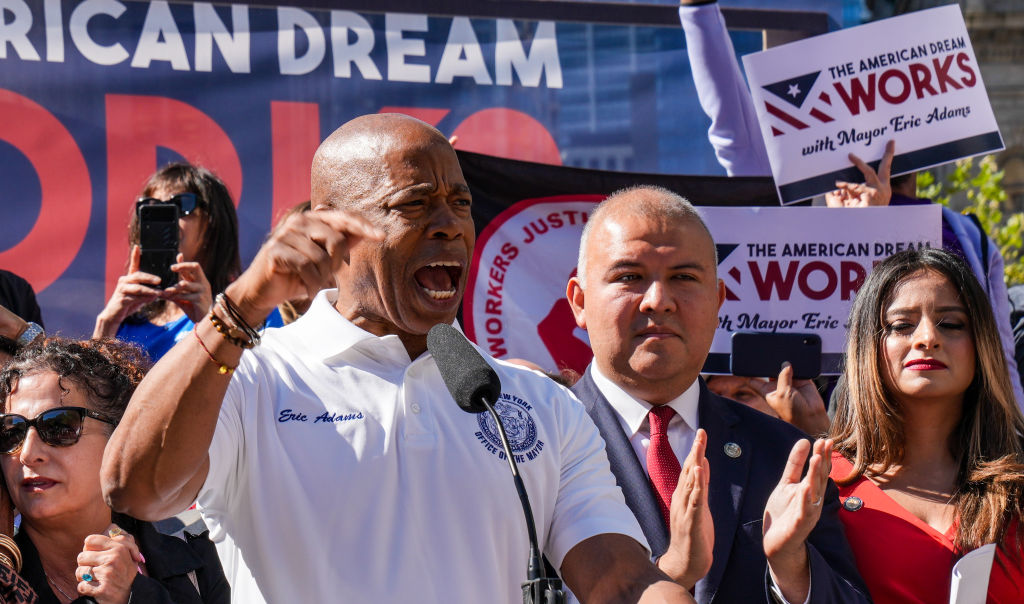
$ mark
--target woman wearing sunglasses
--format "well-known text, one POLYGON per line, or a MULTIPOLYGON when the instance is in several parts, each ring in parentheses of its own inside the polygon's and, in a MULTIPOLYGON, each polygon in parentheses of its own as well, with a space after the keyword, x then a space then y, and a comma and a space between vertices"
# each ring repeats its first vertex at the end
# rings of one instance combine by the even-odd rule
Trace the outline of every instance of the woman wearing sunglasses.
POLYGON ((159 534, 150 524, 111 512, 102 498, 99 473, 104 447, 143 374, 141 353, 135 346, 112 340, 82 342, 53 338, 21 350, 0 374, 0 396, 4 413, 0 415, 0 461, 7 490, 0 519, 8 518, 8 525, 0 528, 0 532, 10 533, 10 504, 21 514, 21 527, 15 538, 23 560, 21 575, 37 593, 41 604, 97 602, 101 604, 150 603, 173 604, 228 603, 229 589, 212 543, 204 536, 180 538, 159 534))
MULTIPOLYGON (((129 227, 132 246, 127 274, 119 278, 115 291, 97 318, 93 338, 116 338, 140 344, 155 363, 210 310, 214 295, 222 291, 240 272, 238 223, 234 204, 225 184, 209 170, 186 163, 170 163, 152 175, 144 186, 129 227), (179 277, 178 283, 165 289, 159 289, 160 277, 139 270, 141 256, 138 206, 170 202, 178 207, 180 235, 177 263, 170 267, 179 277)), ((267 324, 281 325, 279 317, 272 317, 267 324)))
POLYGON ((1024 419, 1016 404, 992 308, 976 277, 959 257, 941 250, 923 249, 898 253, 876 266, 856 296, 851 310, 845 376, 836 393, 837 410, 831 429, 835 449, 831 476, 840 487, 841 517, 860 572, 876 604, 923 604, 950 601, 952 565, 963 555, 990 542, 998 546, 987 587, 987 598, 968 600, 1001 604, 1024 603, 1024 530, 1018 526, 1024 509, 1024 419))

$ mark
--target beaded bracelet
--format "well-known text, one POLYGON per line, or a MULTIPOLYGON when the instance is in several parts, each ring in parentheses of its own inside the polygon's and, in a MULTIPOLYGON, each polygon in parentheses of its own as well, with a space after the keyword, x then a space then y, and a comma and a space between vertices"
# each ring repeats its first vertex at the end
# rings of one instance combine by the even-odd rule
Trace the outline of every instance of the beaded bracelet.
POLYGON ((218 311, 217 317, 219 324, 223 326, 222 335, 244 348, 251 348, 259 344, 261 338, 260 334, 247 325, 237 314, 237 309, 233 313, 223 295, 218 295, 211 312, 218 311), (244 327, 239 325, 240 320, 244 327))
POLYGON ((244 349, 252 349, 256 344, 250 340, 241 338, 233 334, 233 330, 215 313, 214 309, 211 309, 209 317, 212 324, 220 335, 229 342, 234 345, 244 349))
POLYGON ((196 339, 212 363, 218 367, 218 373, 222 375, 231 375, 237 367, 232 367, 218 361, 211 352, 202 340, 198 333, 197 329, 193 329, 193 333, 196 339))
POLYGON ((236 324, 239 329, 244 332, 248 339, 258 345, 261 338, 260 332, 249 325, 242 315, 240 311, 230 298, 222 292, 217 297, 217 301, 227 312, 229 316, 236 324))

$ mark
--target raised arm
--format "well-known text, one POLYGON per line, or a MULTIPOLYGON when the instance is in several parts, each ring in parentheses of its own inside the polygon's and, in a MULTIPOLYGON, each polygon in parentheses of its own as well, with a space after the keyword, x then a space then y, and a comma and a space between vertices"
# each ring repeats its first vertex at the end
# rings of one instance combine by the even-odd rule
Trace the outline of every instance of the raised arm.
POLYGON ((753 103, 741 71, 718 4, 704 0, 681 0, 679 13, 685 36, 688 56, 699 101, 705 113, 711 120, 708 136, 720 163, 730 176, 764 176, 772 174, 753 103))
POLYGON ((28 327, 28 323, 13 312, 1 305, 0 306, 0 335, 8 340, 3 346, 0 346, 0 369, 12 358, 14 350, 8 351, 8 346, 13 347, 17 347, 17 341, 21 335, 25 332, 28 327))
MULTIPOLYGON (((208 453, 233 367, 238 365, 243 349, 219 333, 208 315, 196 324, 194 337, 184 338, 152 368, 135 392, 105 451, 101 474, 104 495, 112 509, 146 520, 165 518, 187 508, 199 493, 209 470, 208 453)), ((338 210, 295 215, 267 241, 245 273, 225 291, 248 325, 258 325, 276 305, 301 293, 315 294, 326 275, 332 275, 347 258, 348 245, 360 237, 380 238, 379 232, 363 220, 338 210)), ((213 310, 224 323, 232 323, 220 307, 213 310)))

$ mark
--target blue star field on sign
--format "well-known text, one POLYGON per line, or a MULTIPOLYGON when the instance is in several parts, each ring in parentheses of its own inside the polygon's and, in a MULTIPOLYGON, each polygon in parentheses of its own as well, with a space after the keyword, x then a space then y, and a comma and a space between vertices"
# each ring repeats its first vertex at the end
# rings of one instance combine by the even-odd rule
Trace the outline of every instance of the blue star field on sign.
POLYGON ((821 71, 817 71, 771 84, 762 87, 795 107, 800 108, 814 85, 821 71))

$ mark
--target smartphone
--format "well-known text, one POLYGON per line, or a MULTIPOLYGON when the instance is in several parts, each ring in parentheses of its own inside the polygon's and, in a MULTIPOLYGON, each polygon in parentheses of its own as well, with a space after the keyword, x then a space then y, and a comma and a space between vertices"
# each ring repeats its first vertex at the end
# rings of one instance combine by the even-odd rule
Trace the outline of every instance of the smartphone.
POLYGON ((795 379, 812 379, 821 373, 821 338, 815 333, 739 332, 733 332, 731 339, 732 352, 730 362, 731 373, 739 376, 773 378, 777 377, 784 361, 792 364, 795 379))
POLYGON ((179 245, 179 210, 175 204, 152 204, 139 206, 138 211, 141 255, 140 270, 162 278, 158 288, 164 289, 177 283, 180 277, 169 268, 176 262, 179 245))

